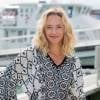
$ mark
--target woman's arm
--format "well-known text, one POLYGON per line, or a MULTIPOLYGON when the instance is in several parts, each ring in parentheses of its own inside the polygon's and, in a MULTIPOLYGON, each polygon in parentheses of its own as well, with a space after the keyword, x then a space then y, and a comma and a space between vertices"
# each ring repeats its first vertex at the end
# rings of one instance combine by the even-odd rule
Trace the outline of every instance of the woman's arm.
POLYGON ((84 86, 83 75, 82 70, 79 58, 77 57, 75 57, 72 62, 74 63, 72 63, 73 71, 73 76, 74 80, 73 78, 74 81, 72 83, 71 90, 73 94, 76 98, 76 100, 85 100, 85 95, 83 91, 83 84, 84 86))
POLYGON ((19 54, 16 58, 17 59, 14 59, 12 63, 8 65, 6 69, 2 75, 1 77, 0 75, 0 100, 17 100, 16 88, 17 84, 18 86, 22 86, 22 84, 25 89, 26 87, 26 91, 24 92, 26 92, 30 95, 31 95, 32 85, 32 76, 31 74, 33 61, 32 57, 34 56, 32 47, 31 49, 28 49, 19 54), (29 89, 30 87, 31 85, 31 89, 29 89))
POLYGON ((0 75, 0 100, 17 100, 16 91, 16 86, 18 82, 19 78, 18 77, 18 70, 16 70, 16 68, 18 64, 17 65, 16 60, 14 60, 14 61, 7 66, 6 65, 6 69, 3 73, 1 77, 0 75))

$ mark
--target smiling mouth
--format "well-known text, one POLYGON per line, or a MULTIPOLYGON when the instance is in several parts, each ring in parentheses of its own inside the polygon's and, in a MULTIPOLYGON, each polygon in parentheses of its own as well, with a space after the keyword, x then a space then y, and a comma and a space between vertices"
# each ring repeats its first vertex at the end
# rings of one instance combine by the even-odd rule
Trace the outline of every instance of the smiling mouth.
POLYGON ((49 36, 52 38, 58 38, 58 36, 49 36))

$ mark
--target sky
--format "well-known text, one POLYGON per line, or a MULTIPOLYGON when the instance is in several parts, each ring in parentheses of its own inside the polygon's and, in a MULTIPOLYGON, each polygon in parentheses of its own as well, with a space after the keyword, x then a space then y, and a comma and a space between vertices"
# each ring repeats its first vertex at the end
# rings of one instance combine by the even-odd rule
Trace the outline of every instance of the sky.
MULTIPOLYGON (((79 3, 91 6, 94 8, 99 8, 100 10, 100 0, 45 0, 46 1, 49 3, 51 1, 55 2, 53 1, 57 2, 56 1, 64 3, 71 3, 69 2, 74 3, 79 3)), ((40 1, 38 0, 0 0, 0 7, 5 6, 10 4, 21 3, 36 3, 40 1)), ((42 1, 44 1, 42 0, 40 0, 42 1)))

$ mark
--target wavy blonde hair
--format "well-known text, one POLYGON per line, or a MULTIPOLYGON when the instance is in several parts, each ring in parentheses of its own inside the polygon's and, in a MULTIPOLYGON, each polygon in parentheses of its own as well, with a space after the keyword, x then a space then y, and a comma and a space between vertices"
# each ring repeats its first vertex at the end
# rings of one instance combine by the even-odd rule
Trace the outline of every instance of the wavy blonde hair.
POLYGON ((48 16, 53 14, 56 15, 60 16, 64 25, 65 29, 65 32, 64 37, 62 43, 61 50, 64 55, 71 56, 73 54, 74 48, 76 41, 76 39, 71 25, 69 21, 68 17, 62 8, 50 8, 44 12, 41 17, 39 21, 38 20, 38 24, 35 36, 34 35, 33 41, 34 45, 42 51, 44 55, 45 53, 45 55, 47 54, 49 50, 49 46, 47 45, 49 45, 44 33, 46 32, 44 31, 47 19, 48 16))

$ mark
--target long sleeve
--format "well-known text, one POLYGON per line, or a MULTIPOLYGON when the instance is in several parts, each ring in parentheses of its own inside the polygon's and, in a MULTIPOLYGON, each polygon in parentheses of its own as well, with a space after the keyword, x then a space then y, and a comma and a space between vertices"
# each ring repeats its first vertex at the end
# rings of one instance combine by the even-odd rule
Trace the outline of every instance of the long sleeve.
POLYGON ((17 84, 18 86, 22 86, 26 88, 26 91, 24 91, 28 93, 28 95, 31 95, 32 91, 32 85, 33 80, 32 80, 33 78, 31 74, 33 61, 32 56, 33 58, 34 54, 32 48, 30 49, 28 49, 19 54, 16 59, 14 59, 12 63, 9 65, 8 65, 6 69, 2 75, 1 77, 0 75, 0 100, 17 100, 16 88, 17 84), (30 88, 31 86, 31 89, 28 88, 30 88))
POLYGON ((73 79, 74 77, 73 82, 71 88, 71 90, 73 94, 76 98, 75 100, 85 100, 85 95, 83 91, 83 87, 84 83, 83 78, 82 70, 79 58, 77 57, 75 57, 72 62, 74 63, 72 63, 73 71, 73 79))
MULTIPOLYGON (((19 76, 19 74, 17 73, 19 73, 17 69, 16 69, 18 65, 15 59, 10 65, 6 66, 6 70, 4 72, 2 76, 0 76, 0 100, 17 100, 16 91, 16 86, 18 82, 18 80, 20 81, 19 77, 18 79, 19 76)), ((19 66, 21 67, 20 64, 19 66)))

